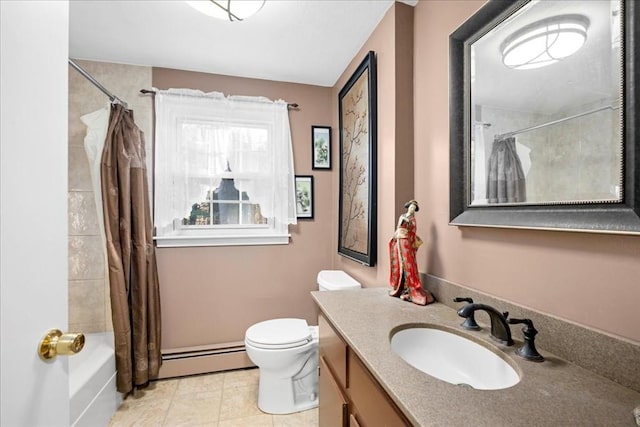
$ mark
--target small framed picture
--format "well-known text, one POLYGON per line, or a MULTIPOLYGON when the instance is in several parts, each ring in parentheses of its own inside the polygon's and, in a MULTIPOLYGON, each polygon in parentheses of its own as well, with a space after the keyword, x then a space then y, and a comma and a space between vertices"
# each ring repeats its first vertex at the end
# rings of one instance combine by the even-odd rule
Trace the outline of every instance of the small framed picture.
POLYGON ((320 169, 331 170, 331 127, 327 126, 312 126, 312 169, 316 170, 320 169))
POLYGON ((314 206, 313 183, 313 176, 304 175, 295 175, 296 199, 296 214, 297 218, 306 219, 312 219, 314 216, 314 206))

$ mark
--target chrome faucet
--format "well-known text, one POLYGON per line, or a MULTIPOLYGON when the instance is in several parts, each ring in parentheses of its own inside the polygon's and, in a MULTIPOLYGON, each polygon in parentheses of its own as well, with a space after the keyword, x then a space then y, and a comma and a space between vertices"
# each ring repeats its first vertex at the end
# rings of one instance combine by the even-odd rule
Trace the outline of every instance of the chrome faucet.
POLYGON ((479 310, 484 311, 489 315, 491 323, 491 336, 503 344, 509 346, 513 345, 513 342, 509 325, 507 319, 509 313, 507 312, 501 313, 492 307, 484 304, 470 303, 456 311, 460 317, 467 318, 474 315, 475 311, 479 310))

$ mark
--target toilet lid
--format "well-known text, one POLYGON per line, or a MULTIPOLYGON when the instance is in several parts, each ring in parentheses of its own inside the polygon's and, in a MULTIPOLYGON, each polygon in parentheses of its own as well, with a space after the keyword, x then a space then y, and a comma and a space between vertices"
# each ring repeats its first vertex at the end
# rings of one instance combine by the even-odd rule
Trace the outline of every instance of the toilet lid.
POLYGON ((257 347, 266 348, 289 348, 307 344, 311 339, 311 332, 306 320, 302 319, 286 318, 281 319, 274 319, 265 321, 255 324, 247 329, 245 336, 246 341, 257 347))

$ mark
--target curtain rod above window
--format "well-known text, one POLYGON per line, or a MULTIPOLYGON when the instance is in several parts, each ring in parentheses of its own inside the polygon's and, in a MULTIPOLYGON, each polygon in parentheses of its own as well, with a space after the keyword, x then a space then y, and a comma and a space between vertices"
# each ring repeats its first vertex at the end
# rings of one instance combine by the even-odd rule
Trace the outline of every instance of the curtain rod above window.
POLYGON ((127 109, 129 109, 127 103, 114 95, 109 91, 92 76, 85 70, 71 59, 69 57, 68 63, 75 69, 95 86, 105 94, 109 98, 112 103, 118 103, 122 105, 127 109))
MULTIPOLYGON (((297 110, 299 107, 300 106, 296 103, 287 103, 287 108, 297 110)), ((155 95, 156 93, 156 91, 145 89, 141 89, 140 92, 144 94, 150 94, 155 95)))

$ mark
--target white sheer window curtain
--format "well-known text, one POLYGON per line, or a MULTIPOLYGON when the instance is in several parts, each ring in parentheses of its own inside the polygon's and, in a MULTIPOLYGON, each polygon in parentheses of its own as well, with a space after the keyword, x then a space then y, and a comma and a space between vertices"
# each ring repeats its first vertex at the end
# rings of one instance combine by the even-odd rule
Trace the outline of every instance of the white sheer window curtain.
POLYGON ((187 89, 172 89, 165 91, 156 91, 155 214, 156 238, 159 246, 191 246, 237 244, 288 244, 288 224, 296 224, 294 170, 287 102, 280 100, 274 102, 262 97, 226 96, 218 92, 205 93, 187 89), (267 225, 254 226, 243 224, 187 227, 183 219, 188 217, 194 203, 205 201, 220 184, 222 179, 232 179, 241 196, 244 191, 252 203, 259 204, 261 213, 267 220, 267 225))

